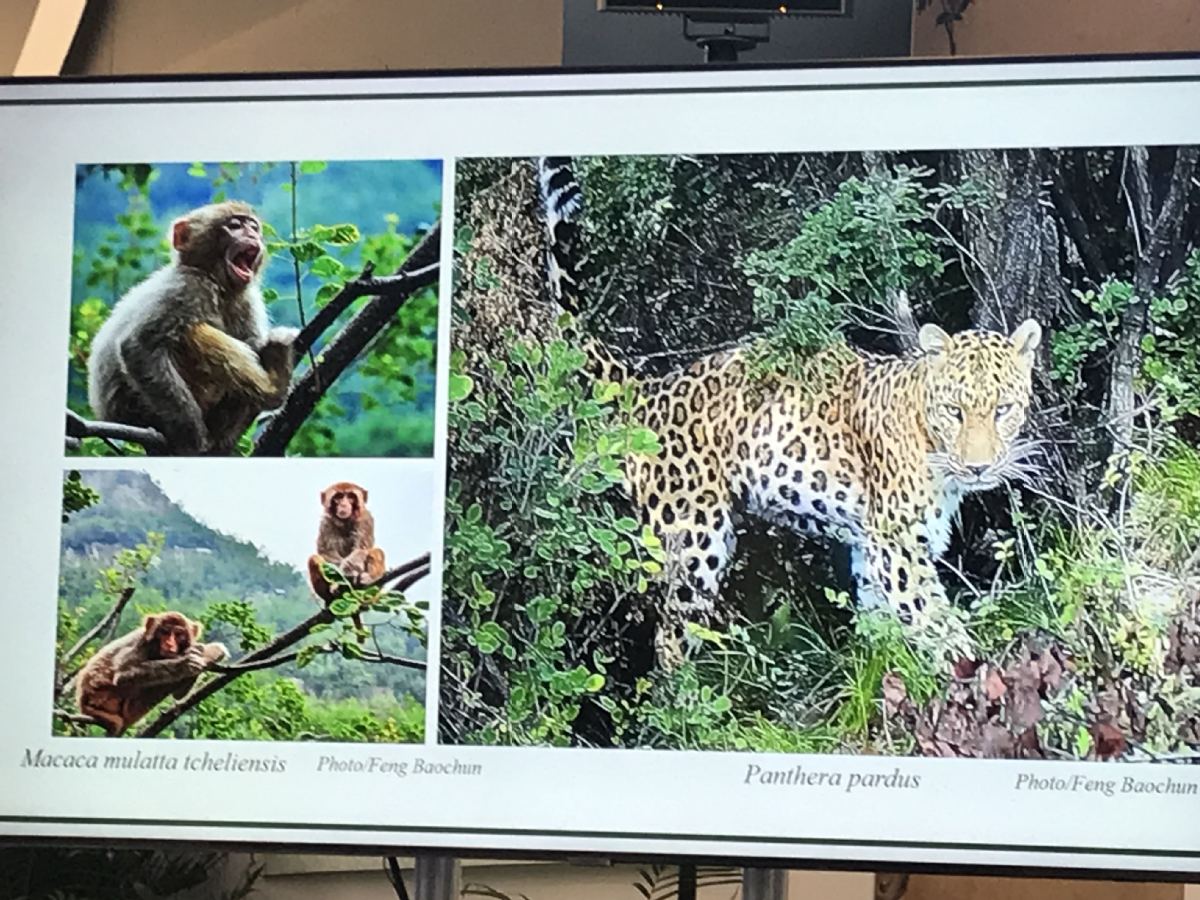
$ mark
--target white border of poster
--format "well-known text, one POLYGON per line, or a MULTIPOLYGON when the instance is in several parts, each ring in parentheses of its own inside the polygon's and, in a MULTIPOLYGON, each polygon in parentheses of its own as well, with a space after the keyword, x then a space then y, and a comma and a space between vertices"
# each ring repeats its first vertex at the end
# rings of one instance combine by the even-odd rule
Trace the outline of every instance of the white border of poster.
MULTIPOLYGON (((75 165, 82 163, 208 159, 443 159, 443 220, 453 223, 454 160, 461 157, 1086 146, 1200 143, 1200 60, 1160 60, 608 73, 139 81, 0 84, 0 245, 6 249, 0 339, 0 457, 5 460, 5 555, 20 571, 0 598, 0 684, 7 685, 0 731, 0 838, 200 841, 261 845, 443 849, 463 853, 654 855, 843 865, 1015 867, 1200 874, 1200 827, 1195 794, 1120 790, 1126 779, 1200 786, 1200 769, 1087 762, 1032 766, 1019 762, 774 754, 440 746, 436 738, 437 667, 430 669, 425 745, 258 744, 201 741, 121 744, 122 752, 175 758, 235 754, 280 760, 273 772, 151 767, 113 772, 86 766, 114 748, 102 738, 50 738, 45 699, 52 691, 58 574, 64 378, 61 348, 67 328, 75 165), (908 789, 849 789, 812 779, 765 785, 747 778, 755 766, 781 771, 902 774, 908 789), (26 764, 39 749, 56 763, 42 767, 26 764)), ((447 378, 450 266, 442 264, 439 383, 447 378)), ((440 392, 434 469, 440 478, 445 466, 445 391, 440 392)), ((442 263, 450 259, 453 226, 442 229, 442 263)), ((272 462, 210 461, 209 471, 272 462)), ((432 627, 429 660, 438 659, 436 627, 432 627)))

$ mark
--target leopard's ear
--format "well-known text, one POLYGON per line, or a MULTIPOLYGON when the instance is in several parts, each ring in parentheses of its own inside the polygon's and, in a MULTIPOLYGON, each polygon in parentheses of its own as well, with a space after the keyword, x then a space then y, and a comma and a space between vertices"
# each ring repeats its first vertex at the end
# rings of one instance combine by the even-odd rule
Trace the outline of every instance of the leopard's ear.
POLYGON ((1040 345, 1042 337, 1042 328, 1035 319, 1031 318, 1026 320, 1016 328, 1009 338, 1018 354, 1027 362, 1032 364, 1035 352, 1040 345))
POLYGON ((920 328, 918 335, 918 346, 926 356, 933 357, 944 355, 949 349, 951 338, 942 328, 932 323, 927 323, 920 328))

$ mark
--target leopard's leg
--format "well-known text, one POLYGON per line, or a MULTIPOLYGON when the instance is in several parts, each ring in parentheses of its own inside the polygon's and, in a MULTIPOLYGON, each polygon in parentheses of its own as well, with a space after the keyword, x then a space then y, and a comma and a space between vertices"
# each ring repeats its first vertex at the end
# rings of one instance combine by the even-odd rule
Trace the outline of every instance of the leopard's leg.
POLYGON ((727 505, 699 508, 685 519, 678 520, 660 530, 665 556, 666 601, 656 634, 656 648, 660 666, 670 670, 699 645, 689 633, 688 623, 709 627, 723 624, 726 612, 720 602, 720 586, 737 546, 734 523, 727 505))
POLYGON ((852 568, 861 606, 888 607, 907 628, 915 644, 935 656, 955 661, 964 656, 971 657, 973 650, 962 616, 950 603, 937 573, 932 556, 918 526, 907 528, 898 525, 882 526, 878 523, 867 529, 852 554, 852 568))

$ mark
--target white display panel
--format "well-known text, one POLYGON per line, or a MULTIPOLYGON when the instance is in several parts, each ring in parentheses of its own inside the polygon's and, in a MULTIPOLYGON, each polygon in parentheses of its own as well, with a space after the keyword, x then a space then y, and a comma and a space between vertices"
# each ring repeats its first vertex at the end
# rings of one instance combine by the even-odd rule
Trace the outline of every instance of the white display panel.
MULTIPOLYGON (((1117 725, 1122 761, 1094 760, 1105 733, 1084 696, 1076 712, 1092 744, 1070 759, 956 759, 874 754, 838 734, 840 752, 789 752, 778 745, 722 750, 612 739, 613 747, 518 745, 470 722, 457 743, 441 713, 445 697, 479 689, 443 680, 443 628, 463 628, 444 530, 448 471, 463 452, 449 405, 462 397, 450 367, 464 282, 452 278, 454 255, 473 260, 463 204, 488 185, 459 177, 481 158, 524 160, 549 154, 604 158, 848 154, 858 166, 864 151, 933 155, 971 149, 1185 147, 1200 144, 1200 63, 1180 60, 648 73, 138 82, 0 85, 0 245, 6 247, 6 328, 0 338, 7 522, 12 587, 5 593, 0 676, 10 687, 0 739, 0 835, 520 852, 963 866, 1195 873, 1200 870, 1199 753, 1183 736, 1166 753, 1117 725), (296 429, 286 458, 89 456, 64 448, 64 396, 82 410, 84 359, 100 317, 132 282, 99 248, 141 246, 138 273, 157 266, 157 237, 174 216, 238 187, 272 225, 271 319, 298 326, 368 260, 393 269, 440 218, 438 275, 357 353, 296 429), (404 596, 429 608, 373 611, 371 639, 357 643, 344 619, 278 652, 323 644, 317 660, 276 680, 247 673, 161 730, 184 740, 106 738, 80 718, 66 683, 101 642, 72 647, 120 598, 123 583, 92 586, 140 528, 167 532, 152 564, 122 563, 132 589, 108 638, 136 628, 139 614, 180 607, 229 643, 235 665, 319 608, 297 613, 322 487, 343 480, 369 487, 378 540, 393 567, 411 561, 425 576, 404 596), (293 266, 284 243, 344 221, 358 226, 353 240, 314 237, 322 249, 293 266), (99 498, 62 521, 63 473, 78 470, 99 498), (101 167, 146 163, 156 171, 144 194, 101 167), (254 588, 239 598, 231 567, 255 546, 254 588), (263 631, 255 642, 229 605, 240 598, 263 631), (303 707, 304 727, 262 713, 303 707), (117 216, 146 211, 153 236, 117 216), (305 319, 297 319, 292 276, 301 277, 305 319)), ((1166 255, 1195 252, 1195 170, 1166 255)), ((1173 557, 1160 564, 1194 605, 1195 577, 1173 557)), ((1174 169, 1156 154, 1148 170, 1160 201, 1174 169)), ((1063 297, 1096 285, 1067 281, 1080 252, 1063 249, 1063 297)), ((873 694, 867 731, 881 741, 886 695, 873 694)), ((1161 667, 1171 625, 1160 625, 1148 667, 1161 667)), ((455 664, 456 678, 485 655, 474 642, 455 664)), ((308 367, 321 365, 329 343, 298 365, 293 394, 308 367)), ((1187 409, 1172 437, 1195 449, 1187 409)), ((132 734, 158 720, 170 698, 129 728, 132 734)), ((1066 329, 1067 318, 1042 328, 1047 343, 1066 329)), ((349 312, 324 337, 343 337, 349 312)), ((1178 281, 1152 286, 1164 297, 1178 281)))

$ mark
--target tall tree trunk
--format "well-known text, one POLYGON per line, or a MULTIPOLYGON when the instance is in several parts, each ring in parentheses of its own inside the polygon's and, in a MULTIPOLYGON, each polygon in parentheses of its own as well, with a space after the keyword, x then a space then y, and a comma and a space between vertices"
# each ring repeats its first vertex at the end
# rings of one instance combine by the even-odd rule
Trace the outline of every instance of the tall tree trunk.
POLYGON ((1179 239, 1188 195, 1200 152, 1195 146, 1178 149, 1168 178, 1156 184, 1150 173, 1149 152, 1145 147, 1132 147, 1126 153, 1121 183, 1129 210, 1130 226, 1134 233, 1136 252, 1133 274, 1133 296, 1122 314, 1111 373, 1107 412, 1114 453, 1130 448, 1136 412, 1135 379, 1141 360, 1141 340, 1147 329, 1150 299, 1163 289, 1172 276, 1171 249, 1179 239))
POLYGON ((964 215, 964 233, 973 258, 967 261, 968 270, 973 268, 977 300, 972 311, 972 321, 978 327, 1008 332, 1027 317, 1035 317, 1045 326, 1052 321, 1064 292, 1059 263, 1060 239, 1057 224, 1046 201, 1044 187, 1049 160, 1047 150, 968 150, 958 154, 960 175, 984 182, 995 201, 983 209, 968 209, 964 215))
POLYGON ((969 256, 962 262, 977 296, 970 315, 974 327, 1010 333, 1023 319, 1034 318, 1043 326, 1044 336, 1039 352, 1033 409, 1028 432, 1045 441, 1043 489, 1078 501, 1088 494, 1087 474, 1080 458, 1087 453, 1074 438, 1076 426, 1063 412, 1070 407, 1061 393, 1062 386, 1050 378, 1050 327, 1060 316, 1067 289, 1061 266, 1059 224, 1048 198, 1047 175, 1053 171, 1054 160, 1051 151, 1022 149, 1014 150, 974 150, 957 153, 958 176, 982 182, 992 200, 984 207, 965 210, 963 231, 969 256))

